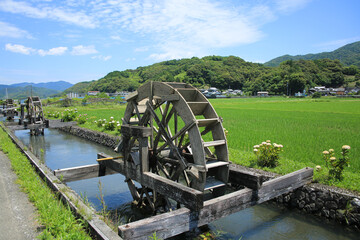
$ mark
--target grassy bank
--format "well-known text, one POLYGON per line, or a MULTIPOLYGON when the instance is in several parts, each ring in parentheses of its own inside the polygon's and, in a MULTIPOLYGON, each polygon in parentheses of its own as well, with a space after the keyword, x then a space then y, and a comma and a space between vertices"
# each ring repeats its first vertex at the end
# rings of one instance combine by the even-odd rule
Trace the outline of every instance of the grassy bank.
MULTIPOLYGON (((315 178, 320 182, 353 190, 360 191, 360 139, 357 135, 360 131, 360 99, 323 98, 319 99, 291 99, 279 97, 280 98, 252 98, 230 99, 212 99, 211 102, 217 112, 224 120, 223 125, 229 132, 227 137, 231 161, 247 166, 256 167, 253 146, 267 140, 284 145, 284 151, 281 156, 280 165, 272 169, 266 169, 274 172, 285 174, 307 166, 312 167, 319 165, 323 168, 320 172, 315 172, 315 178), (342 145, 351 145, 350 158, 350 167, 345 169, 343 181, 339 182, 330 181, 326 178, 327 172, 321 152, 333 148, 339 155, 342 145)), ((122 119, 125 109, 125 105, 91 105, 85 107, 81 106, 77 107, 80 114, 88 114, 88 122, 81 126, 95 130, 104 131, 98 127, 92 122, 101 118, 109 119, 112 115, 116 121, 122 119)), ((51 111, 64 110, 60 108, 46 108, 51 111)), ((114 131, 109 134, 118 134, 114 131)))
POLYGON ((84 229, 84 222, 80 220, 75 219, 69 207, 63 204, 47 186, 38 175, 28 160, 13 143, 6 133, 0 127, 0 150, 4 152, 8 157, 10 159, 12 168, 17 175, 18 179, 17 182, 21 188, 28 196, 30 200, 38 210, 38 220, 40 224, 44 225, 45 228, 39 236, 40 239, 91 239, 84 229))

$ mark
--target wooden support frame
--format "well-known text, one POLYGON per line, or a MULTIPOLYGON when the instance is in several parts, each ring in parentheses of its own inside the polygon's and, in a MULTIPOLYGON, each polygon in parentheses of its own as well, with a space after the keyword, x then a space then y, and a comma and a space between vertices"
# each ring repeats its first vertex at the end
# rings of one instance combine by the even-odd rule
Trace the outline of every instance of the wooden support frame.
POLYGON ((226 216, 246 208, 266 201, 298 188, 307 183, 311 182, 313 174, 313 168, 305 168, 298 171, 265 182, 260 189, 254 190, 247 188, 209 200, 204 202, 204 207, 197 212, 191 211, 190 209, 184 208, 145 219, 119 226, 118 230, 121 237, 125 239, 148 239, 148 236, 155 232, 159 238, 165 239, 207 224, 215 220, 226 216))
MULTIPOLYGON (((149 172, 141 173, 140 166, 124 165, 123 160, 109 160, 99 163, 107 167, 105 175, 112 174, 118 172, 122 173, 127 171, 131 179, 134 179, 146 187, 152 188, 157 192, 183 203, 188 199, 188 203, 183 207, 177 210, 123 225, 118 227, 118 234, 125 239, 148 239, 155 231, 158 237, 165 239, 207 224, 213 221, 241 210, 264 202, 294 190, 312 181, 313 168, 305 168, 292 173, 265 181, 266 177, 232 165, 230 167, 230 177, 229 182, 232 184, 246 184, 246 188, 203 202, 202 201, 202 193, 198 191, 169 180, 158 175, 149 172), (196 203, 197 200, 197 206, 189 207, 190 203, 196 203)), ((96 164, 77 168, 65 169, 55 171, 55 175, 63 174, 63 180, 73 180, 76 174, 82 179, 99 176, 100 166, 95 167, 96 164)), ((98 157, 108 157, 108 155, 103 154, 99 154, 98 157)), ((138 192, 134 192, 139 196, 138 192)))
MULTIPOLYGON (((152 189, 158 193, 173 199, 178 202, 182 203, 187 207, 191 209, 196 210, 200 209, 203 205, 203 193, 197 190, 183 185, 150 172, 142 172, 140 166, 134 166, 134 164, 126 164, 125 165, 126 161, 120 160, 110 160, 106 161, 102 161, 101 164, 107 167, 105 169, 110 169, 114 171, 122 174, 128 178, 136 181, 142 185, 152 189)), ((102 153, 98 153, 98 158, 102 158, 109 157, 108 155, 102 153)))

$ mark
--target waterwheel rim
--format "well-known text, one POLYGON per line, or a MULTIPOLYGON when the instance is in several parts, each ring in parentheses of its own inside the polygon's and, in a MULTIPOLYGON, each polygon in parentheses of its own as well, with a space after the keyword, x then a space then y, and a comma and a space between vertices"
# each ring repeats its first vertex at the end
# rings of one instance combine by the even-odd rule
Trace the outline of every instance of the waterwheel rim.
MULTIPOLYGON (((190 187, 202 191, 206 190, 206 181, 209 165, 209 160, 221 162, 219 166, 225 166, 228 161, 228 154, 226 138, 222 125, 221 120, 208 100, 201 93, 201 92, 189 84, 181 83, 147 82, 143 85, 134 93, 127 98, 128 103, 126 109, 123 120, 123 124, 147 126, 152 128, 154 132, 154 136, 150 138, 149 149, 155 158, 160 162, 159 155, 163 153, 166 149, 170 149, 171 156, 167 157, 176 161, 183 166, 183 175, 185 179, 188 177, 190 181, 185 181, 190 187), (142 119, 148 110, 149 120, 142 119), (187 134, 190 143, 185 144, 184 139, 187 134), (206 135, 209 141, 204 140, 203 135, 206 135), (211 152, 208 147, 212 147, 215 151, 211 152), (172 127, 169 126, 170 123, 175 125, 172 127)), ((228 167, 219 173, 215 172, 214 176, 223 182, 227 182, 228 174, 228 167)), ((157 169, 157 173, 161 173, 169 178, 179 182, 178 176, 170 176, 162 170, 157 169)))

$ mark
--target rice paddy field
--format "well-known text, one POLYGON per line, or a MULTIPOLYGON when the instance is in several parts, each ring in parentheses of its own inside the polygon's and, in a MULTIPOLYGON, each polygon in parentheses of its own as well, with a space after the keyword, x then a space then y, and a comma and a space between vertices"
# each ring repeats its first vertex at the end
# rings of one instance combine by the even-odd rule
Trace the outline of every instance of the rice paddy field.
MULTIPOLYGON (((321 165, 321 170, 315 173, 315 180, 327 184, 341 187, 360 192, 360 99, 328 98, 313 99, 307 98, 298 99, 277 97, 279 98, 242 98, 212 99, 211 102, 217 112, 223 119, 223 125, 228 131, 227 139, 231 162, 257 168, 256 159, 253 150, 253 146, 267 140, 284 146, 279 165, 271 169, 264 169, 283 174, 291 172, 304 167, 314 167, 321 165), (350 155, 350 166, 344 170, 344 178, 341 182, 327 179, 327 169, 321 154, 323 150, 335 149, 335 154, 339 156, 343 145, 351 146, 350 155)), ((83 114, 88 114, 89 121, 82 126, 96 130, 100 130, 92 122, 100 118, 109 119, 112 115, 116 120, 120 120, 124 113, 125 105, 98 105, 94 106, 78 107, 78 111, 83 114)), ((49 111, 61 110, 48 107, 49 111)))

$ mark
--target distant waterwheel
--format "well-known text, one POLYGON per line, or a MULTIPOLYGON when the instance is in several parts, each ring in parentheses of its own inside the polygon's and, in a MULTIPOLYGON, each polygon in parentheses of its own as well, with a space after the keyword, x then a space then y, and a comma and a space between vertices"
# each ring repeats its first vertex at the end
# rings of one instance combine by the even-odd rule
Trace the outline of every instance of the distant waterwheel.
MULTIPOLYGON (((228 151, 226 139, 221 119, 217 114, 211 104, 204 95, 190 84, 180 83, 148 82, 140 87, 136 92, 127 97, 127 107, 123 118, 122 133, 122 140, 116 150, 124 155, 124 159, 127 164, 141 165, 143 172, 149 171, 192 188, 203 192, 208 191, 215 195, 220 195, 224 193, 229 173, 228 151)), ((153 190, 145 188, 137 189, 131 179, 127 179, 132 196, 141 203, 145 201, 150 202, 153 209, 159 200, 169 204, 169 200, 156 194, 153 190)))
POLYGON ((29 97, 26 101, 25 108, 26 106, 27 115, 25 116, 26 122, 26 123, 29 127, 29 125, 36 126, 30 129, 30 134, 33 135, 40 135, 40 134, 44 135, 44 127, 36 127, 37 126, 42 126, 45 124, 45 120, 42 107, 41 99, 36 96, 32 96, 34 97, 29 97))

